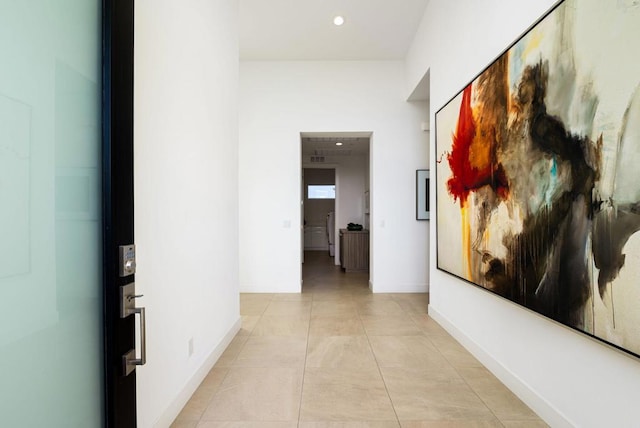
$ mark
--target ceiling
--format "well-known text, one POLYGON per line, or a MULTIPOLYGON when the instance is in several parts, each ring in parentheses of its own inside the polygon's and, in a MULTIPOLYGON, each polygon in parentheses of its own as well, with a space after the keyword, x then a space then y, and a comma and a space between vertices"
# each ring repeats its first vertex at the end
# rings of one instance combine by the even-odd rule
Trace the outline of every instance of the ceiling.
POLYGON ((400 60, 404 58, 412 41, 429 0, 239 0, 240 40, 240 59, 245 60, 400 60), (339 27, 333 24, 333 17, 341 14, 345 19, 345 24, 339 27))
MULTIPOLYGON (((404 59, 419 25, 429 0, 239 0, 240 40, 240 59, 245 60, 314 60, 321 61, 344 60, 400 60, 404 59), (345 24, 339 27, 333 24, 333 19, 337 14, 345 17, 345 24)), ((370 133, 305 133, 301 135, 303 156, 368 156, 370 133), (343 142, 340 147, 335 142, 343 142)), ((411 95, 417 99, 429 97, 428 92, 423 96, 411 95)))
POLYGON ((339 133, 301 133, 302 151, 302 157, 314 156, 329 157, 333 158, 343 156, 368 156, 369 150, 370 133, 362 132, 343 132, 339 133), (341 143, 340 147, 335 143, 341 143))

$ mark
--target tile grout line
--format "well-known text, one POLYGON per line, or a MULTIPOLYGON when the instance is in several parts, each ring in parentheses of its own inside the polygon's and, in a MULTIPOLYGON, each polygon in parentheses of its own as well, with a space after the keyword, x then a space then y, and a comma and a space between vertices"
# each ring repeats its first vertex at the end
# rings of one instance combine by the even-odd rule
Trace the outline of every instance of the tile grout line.
POLYGON ((505 426, 502 421, 494 412, 483 399, 476 391, 467 381, 465 377, 459 372, 459 368, 455 366, 445 354, 441 351, 439 346, 431 340, 431 338, 426 334, 424 334, 427 339, 433 346, 439 354, 443 357, 456 373, 473 394, 477 397, 501 426, 505 426))
MULTIPOLYGON (((485 406, 498 422, 501 426, 505 427, 502 420, 498 417, 485 401, 467 381, 465 377, 460 374, 457 367, 452 365, 454 370, 463 381, 464 383, 473 393, 483 404, 485 406)), ((436 346, 436 350, 437 349, 439 353, 440 351, 436 346)), ((444 355, 442 356, 446 359, 444 355)))
MULTIPOLYGON (((209 407, 213 402, 214 398, 217 396, 220 391, 221 387, 229 374, 231 367, 226 368, 226 372, 220 382, 217 386, 215 391, 212 395, 210 399, 209 399, 205 408, 198 419, 196 423, 196 428, 202 423, 200 422, 207 422, 202 419, 204 415, 209 407)), ((214 365, 207 375, 208 376, 210 372, 216 368, 214 365)), ((202 382, 196 390, 196 392, 201 388, 202 382)))
MULTIPOLYGON (((450 360, 445 354, 443 354, 439 347, 431 338, 418 324, 415 320, 411 313, 409 315, 411 320, 420 330, 429 342, 444 359, 448 363, 450 364, 452 368, 456 373, 473 393, 483 404, 500 424, 504 427, 504 425, 502 422, 493 411, 482 398, 471 386, 464 377, 460 373, 458 369, 450 360)), ((428 317, 428 311, 427 314, 428 317)))
POLYGON ((364 324, 361 318, 361 314, 357 311, 358 318, 363 326, 363 329, 372 353, 379 373, 387 394, 387 396, 392 407, 396 420, 398 427, 401 427, 401 423, 396 408, 392 399, 381 369, 380 364, 377 357, 370 340, 369 334, 364 326, 364 324))
MULTIPOLYGON (((208 401, 204 411, 203 411, 196 422, 196 428, 204 421, 202 419, 208 408, 212 403, 214 399, 220 392, 221 387, 229 375, 233 366, 233 364, 237 358, 237 357, 244 348, 250 337, 252 336, 255 329, 255 325, 251 332, 247 336, 247 338, 242 345, 239 350, 236 356, 233 358, 228 367, 216 367, 222 369, 226 369, 226 372, 211 397, 208 401)), ((257 320, 256 325, 260 320, 269 305, 267 305, 257 320)), ((216 368, 215 364, 205 377, 205 378, 216 368)), ((196 389, 195 393, 201 388, 202 382, 196 389)), ((243 337, 235 334, 234 339, 238 337, 243 337)), ((241 323, 243 315, 239 315, 241 316, 241 323)), ((189 400, 194 396, 192 395, 189 400)), ((240 301, 240 306, 242 303, 240 301)), ((242 323, 241 328, 242 330, 242 323)))
POLYGON ((302 374, 300 394, 298 413, 297 427, 299 428, 301 423, 302 410, 302 406, 304 387, 304 382, 306 373, 308 353, 309 353, 310 333, 311 324, 313 311, 313 306, 314 296, 311 292, 311 303, 309 313, 309 321, 306 338, 306 342, 305 355, 304 362, 302 370, 302 374))

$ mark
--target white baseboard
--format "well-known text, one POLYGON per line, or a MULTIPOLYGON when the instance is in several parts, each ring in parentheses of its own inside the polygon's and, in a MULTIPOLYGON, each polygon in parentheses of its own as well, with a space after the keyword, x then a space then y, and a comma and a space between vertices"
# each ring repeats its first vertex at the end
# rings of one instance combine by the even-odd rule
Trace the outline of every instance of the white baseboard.
POLYGON ((439 312, 433 306, 428 305, 428 314, 472 354, 490 371, 517 396, 534 411, 548 424, 553 427, 571 428, 575 426, 563 414, 544 398, 531 388, 514 373, 497 360, 488 352, 459 329, 447 318, 439 312))
POLYGON ((184 387, 178 393, 170 405, 165 410, 153 425, 156 428, 169 428, 193 394, 226 349, 241 327, 243 319, 239 318, 219 343, 212 351, 201 366, 186 383, 184 387))

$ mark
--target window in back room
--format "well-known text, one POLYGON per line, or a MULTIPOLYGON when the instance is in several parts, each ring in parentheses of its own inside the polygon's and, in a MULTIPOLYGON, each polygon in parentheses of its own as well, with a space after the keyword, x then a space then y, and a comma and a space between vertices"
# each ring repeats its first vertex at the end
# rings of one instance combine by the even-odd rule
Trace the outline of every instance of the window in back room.
POLYGON ((307 190, 308 199, 335 199, 335 185, 308 185, 307 190))

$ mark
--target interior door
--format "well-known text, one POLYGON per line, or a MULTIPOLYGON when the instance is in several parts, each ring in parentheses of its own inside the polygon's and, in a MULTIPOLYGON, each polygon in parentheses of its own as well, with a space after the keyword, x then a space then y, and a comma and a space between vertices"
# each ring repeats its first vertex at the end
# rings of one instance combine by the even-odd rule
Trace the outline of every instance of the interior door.
POLYGON ((103 29, 104 36, 103 65, 103 150, 102 154, 103 176, 103 285, 105 356, 105 419, 107 427, 136 427, 136 366, 145 364, 144 308, 139 308, 135 288, 135 255, 133 217, 134 213, 133 156, 133 73, 134 51, 134 0, 104 0, 103 29), (135 350, 135 322, 140 322, 141 340, 141 349, 135 350))
MULTIPOLYGON (((133 193, 112 177, 116 167, 118 177, 131 177, 133 165, 122 161, 128 150, 112 144, 113 138, 127 134, 132 127, 132 89, 132 54, 122 54, 120 45, 132 50, 133 4, 119 0, 0 0, 0 205, 0 411, 0 427, 66 427, 135 426, 135 381, 114 370, 115 344, 133 337, 133 318, 119 325, 110 314, 118 292, 112 280, 112 244, 120 239, 132 240, 133 211, 124 209, 116 216, 113 210, 129 204, 133 193), (119 42, 110 42, 116 28, 119 42), (114 381, 118 375, 127 381, 114 381)), ((124 137, 122 145, 132 147, 132 138, 124 137)))

